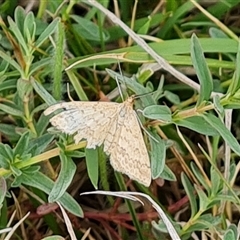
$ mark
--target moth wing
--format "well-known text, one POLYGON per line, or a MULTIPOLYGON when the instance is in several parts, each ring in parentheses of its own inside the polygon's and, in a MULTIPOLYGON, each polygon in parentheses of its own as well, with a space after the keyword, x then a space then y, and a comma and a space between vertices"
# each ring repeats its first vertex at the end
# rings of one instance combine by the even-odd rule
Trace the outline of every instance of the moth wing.
POLYGON ((132 179, 137 181, 145 185, 145 186, 149 186, 151 182, 151 172, 150 161, 149 157, 145 143, 143 139, 142 132, 137 118, 136 113, 133 109, 128 109, 124 117, 121 120, 119 114, 116 122, 115 131, 114 135, 107 135, 104 144, 104 151, 110 154, 110 162, 114 169, 127 175, 132 179), (106 142, 113 142, 106 147, 106 142))
POLYGON ((74 137, 75 143, 79 142, 83 139, 87 139, 87 148, 94 148, 102 144, 106 136, 111 125, 118 112, 118 103, 108 102, 83 102, 65 102, 56 104, 52 106, 45 110, 44 114, 48 115, 59 109, 63 109, 64 111, 53 116, 50 120, 51 124, 55 127, 62 132, 69 134, 77 133, 74 137))

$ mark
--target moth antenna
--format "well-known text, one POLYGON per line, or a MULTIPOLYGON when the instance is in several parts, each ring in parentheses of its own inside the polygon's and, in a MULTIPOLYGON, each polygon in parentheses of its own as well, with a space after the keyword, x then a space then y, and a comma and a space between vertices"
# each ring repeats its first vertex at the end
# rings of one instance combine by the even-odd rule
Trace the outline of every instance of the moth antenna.
MULTIPOLYGON (((122 77, 125 88, 125 89, 127 89, 126 82, 124 80, 124 76, 121 69, 120 63, 118 60, 118 66, 120 74, 122 77)), ((117 81, 117 77, 116 76, 116 81, 119 89, 119 93, 122 99, 123 102, 124 100, 124 99, 121 86, 120 85, 118 79, 117 81)), ((128 98, 129 96, 127 92, 127 90, 126 90, 127 96, 128 98)))
MULTIPOLYGON (((145 133, 151 138, 158 143, 160 142, 150 134, 145 128, 142 124, 140 120, 138 115, 136 113, 137 119, 138 121, 140 126, 145 133)), ((138 109, 137 111, 140 112, 142 111, 138 109)))
POLYGON ((118 87, 119 93, 121 97, 122 101, 124 101, 124 99, 121 87, 117 78, 117 75, 115 79, 118 87))

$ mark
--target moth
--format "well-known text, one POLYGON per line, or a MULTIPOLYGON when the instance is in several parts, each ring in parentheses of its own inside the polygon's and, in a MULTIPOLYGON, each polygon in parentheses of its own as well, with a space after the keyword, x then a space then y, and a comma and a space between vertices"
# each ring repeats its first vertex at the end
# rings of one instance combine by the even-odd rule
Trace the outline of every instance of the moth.
POLYGON ((151 171, 149 155, 144 141, 138 119, 137 114, 133 108, 134 100, 134 96, 131 96, 121 103, 111 102, 95 102, 79 101, 63 102, 51 106, 44 111, 44 115, 48 115, 60 109, 64 109, 62 112, 57 114, 50 119, 51 124, 63 133, 74 135, 74 140, 77 145, 84 138, 87 142, 86 148, 94 149, 98 146, 103 145, 103 149, 106 154, 109 155, 111 165, 115 170, 125 174, 130 178, 137 181, 145 186, 149 186, 151 182, 151 171))

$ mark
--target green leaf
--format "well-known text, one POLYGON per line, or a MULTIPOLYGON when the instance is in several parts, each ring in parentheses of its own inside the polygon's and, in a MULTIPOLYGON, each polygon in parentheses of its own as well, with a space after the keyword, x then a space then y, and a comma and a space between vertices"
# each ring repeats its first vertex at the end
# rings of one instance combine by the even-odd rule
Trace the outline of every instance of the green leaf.
MULTIPOLYGON (((51 190, 54 186, 54 182, 43 174, 39 172, 38 172, 34 174, 27 174, 23 172, 23 173, 19 178, 18 176, 18 181, 25 185, 34 187, 41 190, 46 193, 49 194, 51 190)), ((64 193, 63 195, 58 201, 64 208, 73 214, 79 217, 83 217, 83 213, 81 208, 77 202, 76 202, 72 196, 67 193, 64 193)))
POLYGON ((171 122, 172 120, 171 114, 171 110, 166 106, 155 105, 151 105, 151 106, 146 107, 142 112, 144 116, 148 118, 153 119, 161 120, 167 122, 171 122))
POLYGON ((25 11, 21 6, 17 6, 14 13, 14 18, 17 26, 21 33, 23 33, 24 29, 24 21, 26 16, 26 12, 25 11))
POLYGON ((31 82, 34 89, 42 98, 49 106, 55 104, 56 102, 56 100, 51 96, 53 95, 50 95, 40 83, 33 78, 31 78, 31 82))
POLYGON ((192 116, 194 117, 185 118, 187 119, 182 119, 174 120, 174 122, 176 125, 184 127, 192 130, 204 135, 210 136, 214 136, 219 135, 218 131, 206 121, 203 117, 204 116, 192 116))
POLYGON ((211 166, 211 175, 210 173, 211 178, 211 182, 212 186, 211 188, 212 196, 218 195, 217 194, 220 190, 223 183, 216 170, 211 166))
POLYGON ((29 51, 28 46, 21 32, 15 22, 8 16, 9 28, 12 32, 12 34, 14 34, 19 44, 20 44, 24 51, 24 54, 29 55, 29 51))
POLYGON ((27 149, 28 147, 29 149, 29 133, 28 131, 23 134, 22 135, 19 140, 13 151, 14 152, 14 156, 15 158, 17 154, 18 155, 21 157, 21 155, 23 155, 27 149))
POLYGON ((29 72, 29 74, 27 75, 31 76, 35 74, 37 73, 35 72, 37 72, 44 68, 44 71, 45 69, 46 71, 49 66, 49 69, 52 64, 52 57, 50 58, 51 57, 48 57, 44 58, 40 60, 39 60, 36 62, 31 64, 29 72))
POLYGON ((91 21, 85 18, 80 17, 76 15, 71 15, 71 18, 75 20, 78 23, 72 25, 74 30, 78 33, 81 34, 81 37, 87 40, 96 41, 98 42, 103 41, 107 41, 108 37, 107 35, 103 33, 104 34, 100 34, 100 31, 103 31, 99 29, 98 25, 97 25, 91 21), (103 39, 101 39, 100 35, 102 35, 103 39))
POLYGON ((55 54, 53 60, 53 66, 54 64, 53 73, 53 87, 52 91, 53 93, 53 97, 57 100, 61 100, 62 96, 61 90, 62 86, 62 73, 63 67, 64 47, 65 36, 64 31, 64 27, 63 23, 59 22, 58 21, 58 26, 56 36, 57 40, 55 50, 55 54))
POLYGON ((221 217, 219 216, 212 216, 212 214, 203 214, 203 215, 199 217, 196 221, 193 222, 192 226, 189 227, 187 231, 188 232, 202 231, 205 229, 210 229, 215 226, 219 225, 221 222, 221 217))
POLYGON ((10 165, 10 169, 13 173, 15 176, 19 176, 23 173, 22 172, 21 170, 17 168, 12 165, 10 165))
POLYGON ((230 224, 230 227, 229 225, 227 230, 232 230, 234 234, 235 238, 235 239, 239 239, 239 235, 240 235, 239 231, 236 225, 232 224, 230 224))
POLYGON ((57 179, 49 195, 48 200, 49 202, 53 202, 58 201, 58 199, 62 197, 63 193, 64 194, 71 183, 73 178, 76 171, 76 166, 72 160, 71 158, 67 157, 63 151, 60 151, 61 166, 61 170, 57 179))
POLYGON ((9 114, 15 116, 23 118, 24 116, 23 112, 18 109, 12 104, 10 105, 12 106, 3 104, 0 103, 0 110, 9 114))
POLYGON ((164 95, 166 98, 167 99, 172 103, 176 105, 180 104, 180 99, 178 95, 166 90, 164 91, 164 95))
POLYGON ((14 89, 16 88, 17 80, 15 79, 8 79, 0 83, 0 91, 8 90, 10 89, 14 89))
POLYGON ((151 20, 152 20, 151 16, 148 16, 148 18, 146 22, 141 26, 137 32, 137 34, 142 34, 143 35, 147 34, 151 26, 151 20))
POLYGON ((6 158, 9 163, 11 163, 13 159, 13 151, 9 145, 0 143, 0 148, 1 152, 0 154, 6 158))
POLYGON ((22 75, 24 75, 24 72, 20 65, 10 56, 8 55, 4 52, 0 50, 0 57, 10 64, 11 65, 17 70, 18 70, 18 72, 22 75))
POLYGON ((19 80, 18 78, 17 85, 17 90, 18 94, 22 101, 23 100, 24 100, 25 95, 27 95, 31 92, 32 88, 32 86, 29 80, 27 80, 20 78, 19 80))
POLYGON ((217 112, 221 115, 225 114, 224 113, 224 107, 221 105, 220 98, 218 95, 215 95, 213 98, 213 100, 214 106, 217 112))
MULTIPOLYGON (((9 169, 10 167, 10 160, 9 160, 4 156, 0 154, 0 168, 9 169)), ((0 152, 1 150, 1 146, 3 145, 0 145, 0 152)))
POLYGON ((45 237, 40 240, 64 240, 65 238, 58 235, 54 235, 54 236, 45 237))
POLYGON ((113 79, 117 79, 121 84, 125 85, 132 91, 137 94, 138 94, 139 98, 141 98, 141 102, 143 103, 143 107, 146 107, 151 105, 156 104, 151 95, 141 96, 143 94, 149 93, 147 89, 139 83, 136 80, 135 76, 134 76, 130 78, 123 76, 109 69, 106 69, 106 71, 113 79))
POLYGON ((230 147, 233 151, 239 155, 240 155, 240 146, 238 142, 234 136, 232 134, 226 127, 222 122, 220 119, 213 115, 209 113, 204 113, 206 114, 202 115, 205 120, 214 128, 215 128, 226 142, 230 147))
POLYGON ((79 158, 77 159, 85 157, 86 155, 84 152, 75 150, 76 151, 72 151, 68 152, 66 151, 67 156, 73 158, 79 158))
POLYGON ((1 207, 5 198, 7 191, 7 186, 6 181, 1 175, 0 178, 0 210, 1 208, 1 207))
POLYGON ((209 199, 202 189, 199 186, 195 185, 195 188, 199 197, 199 211, 203 211, 207 210, 209 203, 210 205, 210 201, 209 199))
POLYGON ((230 85, 228 89, 227 94, 234 95, 235 93, 236 92, 240 90, 240 43, 238 40, 238 46, 236 58, 235 65, 235 72, 232 79, 231 80, 230 85))
POLYGON ((195 190, 190 182, 188 178, 185 174, 186 173, 182 173, 181 176, 182 183, 186 192, 187 196, 188 196, 191 207, 191 217, 192 219, 197 212, 198 211, 197 204, 195 197, 195 195, 193 194, 195 191, 195 190))
POLYGON ((55 18, 48 26, 41 34, 37 40, 36 40, 35 44, 35 48, 39 48, 44 41, 54 32, 60 19, 59 18, 55 18))
POLYGON ((159 177, 163 171, 165 165, 166 151, 166 146, 164 140, 161 139, 158 134, 154 133, 151 133, 151 134, 156 140, 152 139, 151 137, 149 138, 151 147, 151 153, 150 151, 151 159, 151 166, 152 178, 155 179, 159 177), (156 142, 157 139, 158 142, 156 142))
POLYGON ((166 165, 165 165, 163 170, 159 177, 161 177, 163 179, 170 181, 175 181, 177 180, 176 177, 169 167, 166 165))
MULTIPOLYGON (((35 18, 33 14, 33 12, 29 12, 26 17, 24 23, 24 36, 27 42, 31 44, 33 41, 34 43, 35 38, 36 28, 35 18)), ((35 47, 31 46, 30 47, 35 50, 35 47)))
MULTIPOLYGON (((50 120, 51 116, 45 116, 44 113, 42 113, 39 118, 37 123, 36 124, 36 130, 38 134, 38 135, 42 135, 45 131, 47 127, 49 124, 49 118, 50 120)), ((47 104, 44 104, 44 108, 43 108, 45 111, 47 104)), ((36 109, 35 108, 31 114, 33 114, 33 113, 36 109)))
POLYGON ((98 180, 99 176, 98 163, 98 149, 87 149, 86 147, 85 151, 86 157, 86 163, 87 167, 88 175, 95 189, 98 189, 98 180))
POLYGON ((236 240, 237 238, 237 237, 234 233, 232 229, 229 229, 224 233, 223 240, 236 240))
MULTIPOLYGON (((7 137, 9 141, 13 142, 17 141, 20 137, 18 133, 16 133, 16 127, 15 125, 0 123, 0 132, 7 137)), ((19 129, 21 129, 20 127, 19 129)))
POLYGON ((210 187, 209 187, 204 178, 198 167, 197 167, 195 163, 191 162, 190 164, 192 171, 193 169, 194 174, 197 178, 198 180, 203 186, 207 191, 210 196, 211 191, 210 187))
POLYGON ((34 139, 29 142, 29 145, 32 146, 36 146, 35 150, 33 151, 32 152, 32 148, 30 147, 28 152, 32 154, 34 156, 35 156, 43 152, 50 143, 54 138, 55 137, 51 134, 47 133, 45 134, 40 137, 34 139))
POLYGON ((200 91, 198 100, 197 105, 198 107, 203 101, 208 101, 211 95, 213 88, 213 82, 211 74, 207 64, 199 41, 195 34, 193 34, 191 40, 191 56, 194 68, 198 77, 200 84, 200 91))

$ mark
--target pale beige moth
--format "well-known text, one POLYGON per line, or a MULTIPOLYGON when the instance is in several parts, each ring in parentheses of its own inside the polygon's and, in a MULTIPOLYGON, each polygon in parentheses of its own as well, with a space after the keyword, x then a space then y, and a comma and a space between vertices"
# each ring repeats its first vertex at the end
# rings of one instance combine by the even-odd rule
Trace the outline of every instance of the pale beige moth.
POLYGON ((133 107, 134 97, 132 96, 121 103, 109 102, 96 102, 78 101, 64 102, 53 105, 46 109, 44 113, 45 115, 49 115, 59 109, 65 110, 53 116, 50 120, 51 124, 59 130, 67 134, 74 135, 74 140, 77 145, 82 139, 86 139, 87 143, 86 148, 94 148, 103 144, 103 149, 106 154, 109 155, 111 165, 115 170, 125 174, 130 178, 139 182, 146 186, 149 186, 151 181, 151 172, 149 156, 147 150, 142 134, 141 128, 138 121, 137 115, 133 107))

